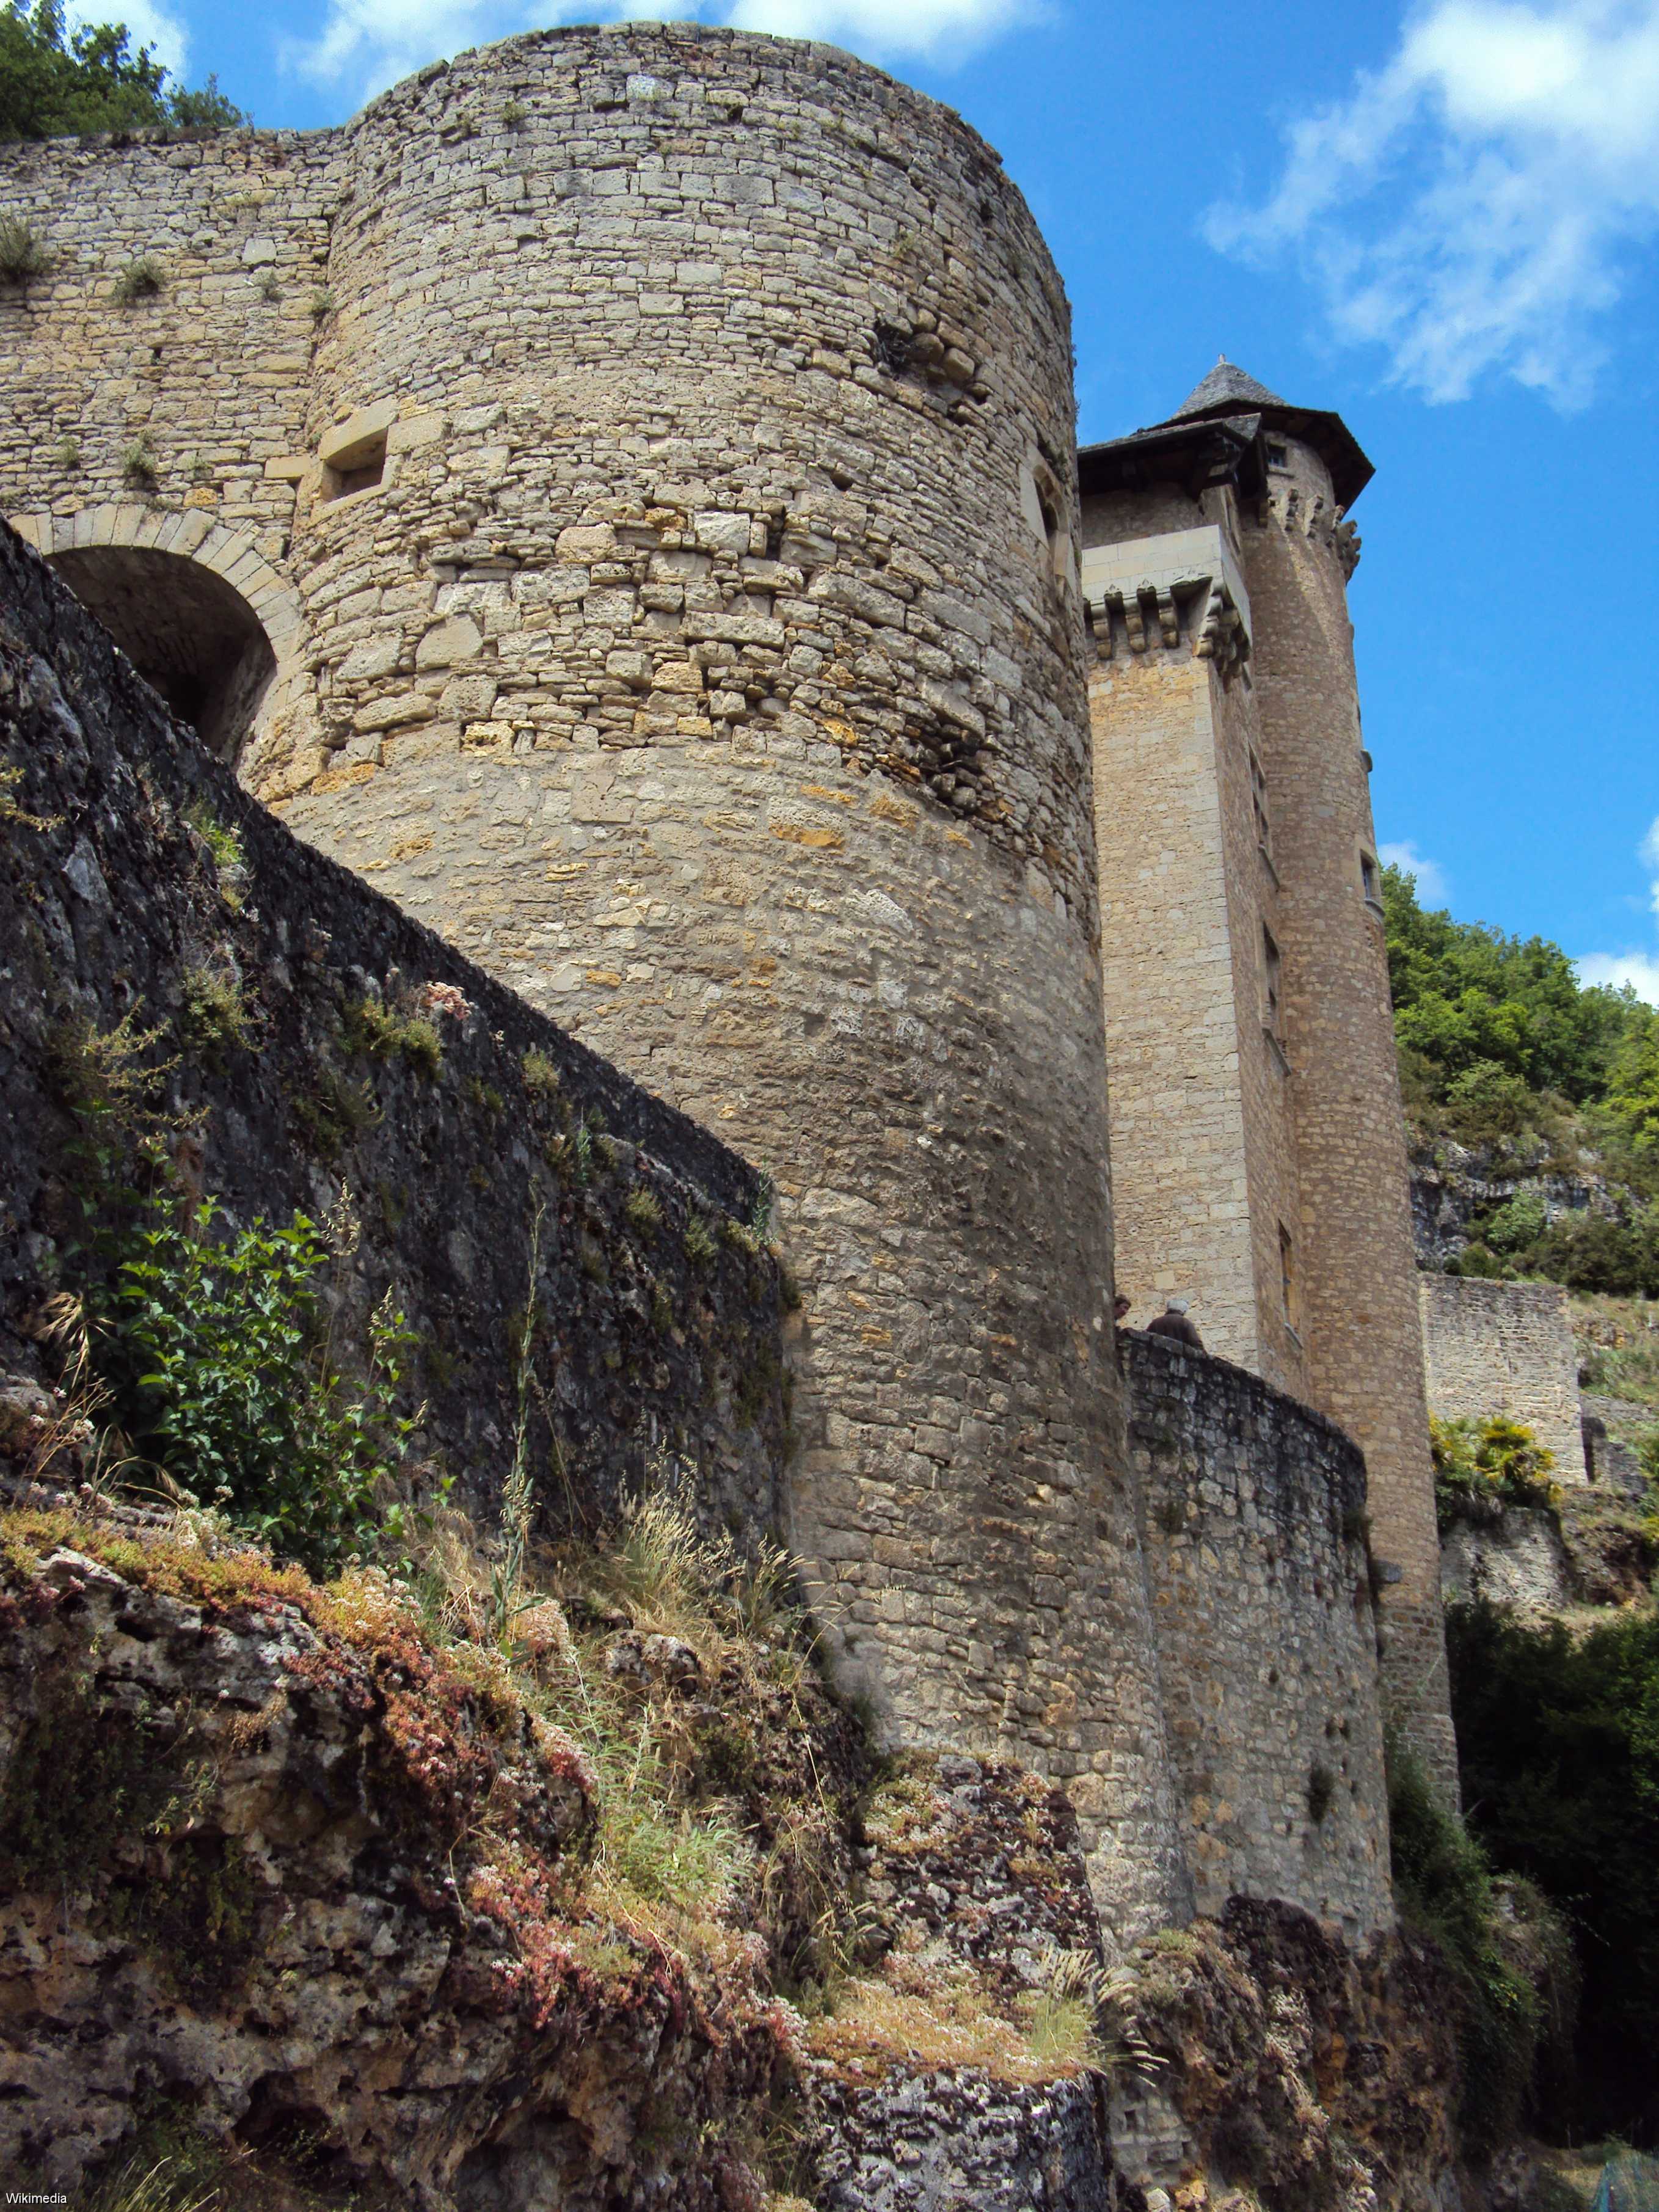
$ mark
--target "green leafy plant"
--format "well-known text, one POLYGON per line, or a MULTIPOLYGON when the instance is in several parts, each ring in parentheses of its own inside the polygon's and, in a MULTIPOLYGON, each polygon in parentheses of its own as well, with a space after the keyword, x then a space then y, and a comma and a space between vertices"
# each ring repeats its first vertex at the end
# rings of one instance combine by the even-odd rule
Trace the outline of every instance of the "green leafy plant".
POLYGON ((1555 1463, 1553 1454, 1539 1444, 1533 1430, 1501 1414, 1483 1419, 1430 1418, 1437 1516, 1443 1530, 1459 1517, 1492 1518, 1507 1504, 1559 1510, 1561 1490, 1550 1474, 1555 1463))
POLYGON ((248 1049, 252 1042, 249 1014, 240 985, 235 976, 200 965, 186 969, 182 977, 179 1031, 186 1053, 209 1066, 222 1066, 228 1049, 248 1049))
POLYGON ((50 258, 29 222, 8 212, 0 214, 0 279, 19 286, 47 271, 51 264, 50 258))
POLYGON ((442 1043, 435 1024, 423 1017, 400 1014, 366 997, 348 1007, 343 1023, 343 1036, 349 1049, 384 1060, 402 1058, 428 1077, 436 1079, 442 1066, 442 1043))
POLYGON ((111 1277, 84 1292, 90 1360, 110 1395, 111 1414, 137 1455, 198 1503, 213 1506, 277 1553, 326 1567, 371 1540, 382 1517, 380 1504, 419 1419, 395 1413, 411 1336, 389 1292, 368 1322, 367 1373, 353 1385, 331 1364, 319 1285, 329 1255, 313 1224, 299 1214, 284 1228, 260 1220, 223 1239, 215 1233, 221 1209, 208 1199, 180 1221, 166 1194, 150 1201, 111 1277))
POLYGON ((66 434, 59 442, 54 452, 54 460, 59 470, 67 474, 77 472, 82 465, 82 453, 79 444, 74 437, 66 434))
POLYGON ((550 1100, 559 1096, 562 1088, 559 1073, 550 1058, 538 1048, 532 1047, 524 1056, 522 1070, 526 1087, 533 1098, 550 1100))
POLYGON ((325 286, 313 291, 309 304, 309 313, 313 323, 320 324, 334 312, 336 302, 332 291, 325 286))
POLYGON ((166 289, 167 273, 161 263, 155 256, 143 256, 134 260, 119 272, 112 289, 112 298, 118 306, 129 307, 160 295, 166 289))
POLYGON ((217 873, 220 892, 227 904, 238 910, 243 902, 243 880, 246 876, 246 854, 240 831, 220 817, 204 799, 191 809, 187 818, 191 828, 207 845, 217 873))
POLYGON ((707 1269, 717 1256, 718 1246, 717 1240, 706 1220, 700 1213, 693 1212, 688 1217, 682 1237, 683 1246, 688 1260, 698 1269, 707 1269))

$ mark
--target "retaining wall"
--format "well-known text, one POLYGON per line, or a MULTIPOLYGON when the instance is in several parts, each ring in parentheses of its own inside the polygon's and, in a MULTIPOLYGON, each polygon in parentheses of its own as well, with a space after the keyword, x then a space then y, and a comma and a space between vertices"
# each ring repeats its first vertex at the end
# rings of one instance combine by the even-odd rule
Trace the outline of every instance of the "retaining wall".
POLYGON ((1426 1273, 1419 1277, 1418 1288, 1429 1399, 1433 1412, 1443 1418, 1463 1416, 1481 1419, 1502 1414, 1528 1426, 1555 1457, 1554 1479, 1566 1482, 1588 1480, 1577 1382, 1577 1359, 1565 1290, 1559 1285, 1504 1282, 1426 1273))
POLYGON ((1145 1500, 1146 1553, 1169 1729, 1199 1911, 1219 1914, 1231 1893, 1283 1899, 1360 1936, 1393 1922, 1376 1632, 1365 1542, 1366 1470, 1359 1449, 1332 1422, 1233 1365, 1150 1335, 1127 1332, 1120 1338, 1131 1406, 1130 1443, 1145 1500))
POLYGON ((0 1185, 0 1348, 24 1359, 49 1294, 75 1279, 90 1206, 144 1134, 169 1150, 185 1183, 220 1197, 232 1222, 337 1215, 348 1193, 356 1224, 331 1273, 337 1350, 349 1359, 369 1310, 390 1290, 416 1338, 408 1401, 428 1401, 419 1449, 461 1480, 462 1497, 487 1508, 512 1458, 518 1409, 514 1352, 533 1282, 537 1299, 531 1459, 548 1517, 593 1516, 676 1458, 696 1467, 704 1504, 755 1529, 777 1523, 783 1431, 780 1287, 775 1261, 744 1228, 763 1197, 746 1163, 539 1016, 372 889, 291 836, 166 711, 75 599, 11 532, 0 532, 0 1106, 8 1135, 0 1185), (115 1105, 100 1070, 155 1073, 133 1111, 115 1105), (218 865, 203 825, 240 840, 243 866, 218 865), (109 1041, 124 1022, 143 1049, 112 1055, 109 1041), (390 1042, 385 1021, 422 1024, 390 1042))

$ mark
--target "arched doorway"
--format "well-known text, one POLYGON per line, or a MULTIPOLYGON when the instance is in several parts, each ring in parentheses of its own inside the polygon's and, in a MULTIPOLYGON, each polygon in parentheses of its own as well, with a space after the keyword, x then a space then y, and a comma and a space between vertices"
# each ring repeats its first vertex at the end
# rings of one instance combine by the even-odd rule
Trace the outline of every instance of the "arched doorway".
POLYGON ((22 514, 10 517, 14 526, 106 625, 136 666, 213 750, 246 775, 267 772, 311 742, 301 642, 305 625, 294 586, 261 554, 251 533, 219 524, 204 513, 105 504, 64 516, 22 514))
POLYGON ((186 556, 143 546, 104 545, 70 548, 52 555, 52 566, 106 629, 140 672, 217 755, 235 762, 276 670, 276 656, 258 617, 240 593, 214 570, 186 556))

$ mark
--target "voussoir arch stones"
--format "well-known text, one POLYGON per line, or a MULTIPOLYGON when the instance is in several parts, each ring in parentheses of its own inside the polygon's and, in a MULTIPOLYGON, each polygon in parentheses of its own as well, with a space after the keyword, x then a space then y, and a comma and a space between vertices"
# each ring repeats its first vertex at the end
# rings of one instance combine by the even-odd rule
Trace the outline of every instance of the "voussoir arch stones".
POLYGON ((68 517, 25 514, 11 518, 14 526, 97 613, 143 672, 214 750, 240 764, 294 718, 302 622, 300 596, 244 532, 227 527, 201 511, 171 511, 132 504, 103 504, 68 517))

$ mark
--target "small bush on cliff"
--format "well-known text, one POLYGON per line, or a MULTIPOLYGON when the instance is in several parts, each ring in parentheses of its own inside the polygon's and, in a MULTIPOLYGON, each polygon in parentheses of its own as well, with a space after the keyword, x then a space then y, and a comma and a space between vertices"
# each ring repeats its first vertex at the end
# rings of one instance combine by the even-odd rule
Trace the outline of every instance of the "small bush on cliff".
POLYGON ((318 1281, 329 1254, 312 1224, 298 1214, 285 1229, 261 1220, 225 1240, 216 1237, 217 1205, 205 1200, 181 1222, 167 1196, 150 1200, 112 1274, 85 1294, 88 1358, 110 1396, 109 1417, 140 1456, 203 1504, 210 1504, 280 1554, 327 1566, 367 1540, 382 1520, 381 1497, 404 1454, 415 1422, 394 1413, 411 1337, 388 1297, 371 1318, 368 1374, 355 1389, 331 1364, 318 1281))
POLYGON ((0 213, 0 280, 21 286, 49 269, 50 258, 28 221, 9 213, 0 213))
POLYGON ((1431 1433, 1438 1523, 1443 1532, 1457 1518, 1492 1518, 1507 1504, 1556 1510, 1561 1502, 1559 1487, 1551 1478, 1554 1455, 1539 1444, 1532 1430, 1500 1414, 1479 1421, 1467 1417, 1448 1419, 1431 1416, 1431 1433))
POLYGON ((1485 2153, 1513 2136, 1527 2100, 1544 2024, 1544 2009, 1538 1990, 1516 1958, 1517 1945, 1507 1940, 1485 1853, 1448 1807, 1418 1761, 1400 1746, 1392 1746, 1389 1763, 1393 1876, 1401 1917, 1438 1945, 1458 1984, 1462 2000, 1459 2041, 1462 2068, 1459 2129, 1469 2149, 1485 2153))

